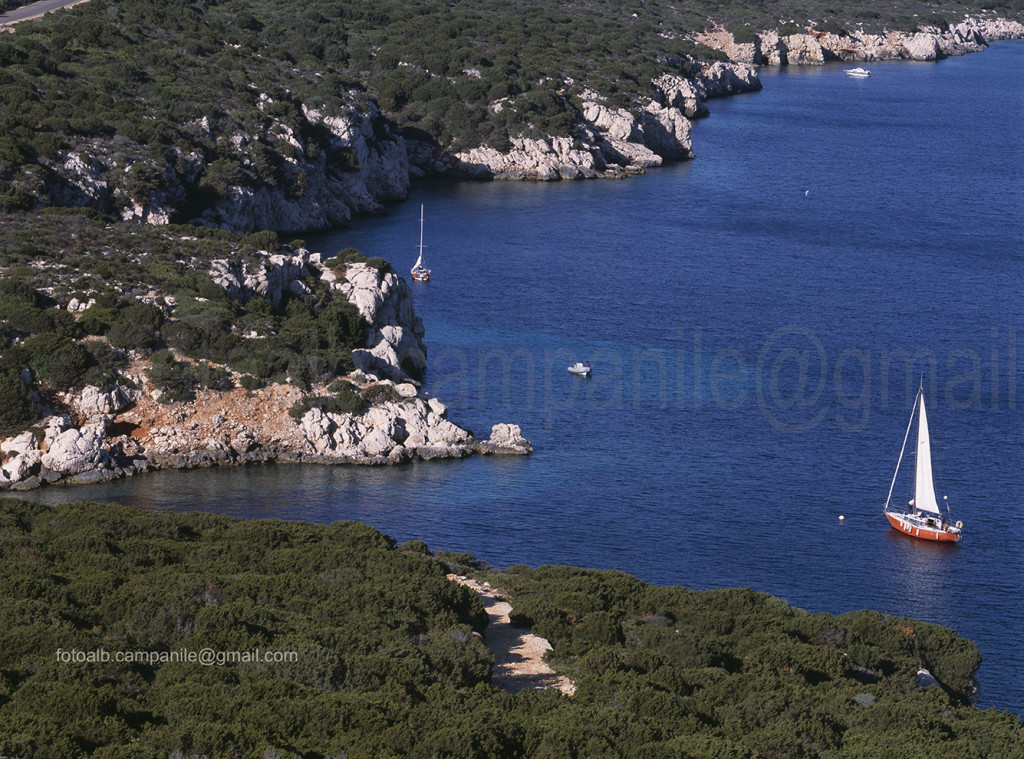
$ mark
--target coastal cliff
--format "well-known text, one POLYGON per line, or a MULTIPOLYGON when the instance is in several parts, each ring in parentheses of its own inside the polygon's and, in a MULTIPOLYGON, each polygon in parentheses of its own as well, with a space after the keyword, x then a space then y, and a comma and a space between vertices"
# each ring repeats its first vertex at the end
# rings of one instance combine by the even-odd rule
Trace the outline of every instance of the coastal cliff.
MULTIPOLYGON (((189 262, 163 286, 151 277, 168 269, 146 252, 125 252, 115 300, 98 286, 73 293, 58 283, 34 290, 0 278, 0 308, 4 313, 3 387, 6 436, 0 443, 0 488, 22 490, 53 482, 96 482, 154 469, 271 461, 379 465, 481 454, 528 454, 533 449, 516 425, 495 424, 487 441, 449 421, 446 405, 423 390, 420 381, 428 365, 423 326, 414 310, 409 285, 380 259, 365 259, 349 250, 350 261, 327 261, 303 248, 241 252, 227 236, 204 240, 152 230, 147 245, 172 245, 171 254, 189 262), (146 261, 144 282, 133 281, 131 260, 146 261), (216 320, 233 308, 236 315, 228 330, 216 320), (137 328, 144 323, 158 325, 141 333, 137 328)), ((58 227, 76 229, 83 236, 102 233, 102 228, 76 217, 58 227)), ((44 279, 53 273, 35 249, 35 277, 44 279)))
POLYGON ((699 69, 692 78, 669 72, 652 81, 653 97, 642 99, 634 109, 610 107, 601 95, 591 91, 578 112, 573 136, 514 137, 506 151, 484 145, 457 152, 420 139, 405 139, 378 111, 376 104, 355 92, 348 93, 334 114, 292 98, 278 101, 266 93, 251 92, 252 104, 265 120, 261 133, 214 126, 205 116, 189 127, 203 143, 214 145, 222 158, 210 162, 199 149, 185 153, 179 147, 159 162, 138 146, 80 137, 53 158, 42 158, 49 177, 46 192, 58 205, 85 206, 131 221, 161 225, 177 220, 243 233, 264 229, 286 232, 321 230, 344 225, 354 216, 381 212, 384 203, 406 198, 412 176, 436 175, 468 178, 549 180, 628 176, 671 160, 692 158, 691 120, 708 114, 706 99, 761 89, 754 67, 745 64, 719 62, 699 69), (265 175, 267 141, 284 156, 270 178, 265 175), (198 216, 188 216, 197 192, 210 198, 198 216), (289 121, 277 117, 279 102, 290 104, 289 121))
POLYGON ((38 210, 50 206, 85 206, 122 220, 157 225, 185 223, 243 233, 319 231, 343 225, 356 215, 370 215, 408 196, 411 178, 428 175, 493 179, 559 180, 630 176, 668 161, 692 158, 691 121, 707 114, 707 99, 761 88, 753 66, 896 58, 929 60, 983 49, 988 40, 1024 36, 1020 21, 999 19, 1000 8, 959 18, 903 16, 888 8, 845 14, 810 8, 799 25, 753 7, 739 10, 680 8, 661 0, 628 10, 614 5, 586 10, 497 4, 484 12, 470 3, 397 5, 374 13, 352 0, 331 0, 320 10, 298 13, 282 0, 263 0, 243 9, 230 5, 199 7, 93 0, 69 11, 17 25, 0 46, 0 124, 0 211, 38 210))
POLYGON ((943 27, 923 25, 915 32, 892 31, 877 34, 856 30, 841 34, 809 27, 802 33, 781 35, 775 29, 758 32, 753 41, 738 43, 731 32, 721 29, 695 35, 700 42, 725 53, 733 60, 751 65, 812 65, 835 61, 860 61, 901 60, 934 61, 984 50, 989 40, 1024 39, 1024 23, 998 18, 968 18, 959 23, 943 27))
POLYGON ((345 224, 354 216, 380 212, 385 202, 404 199, 409 191, 410 169, 404 141, 378 112, 375 104, 353 92, 345 95, 334 113, 292 99, 287 92, 279 101, 263 92, 251 92, 251 104, 264 118, 259 132, 218 125, 206 116, 186 126, 200 144, 208 144, 221 158, 210 160, 201 149, 186 152, 176 146, 162 159, 152 157, 143 146, 100 138, 77 138, 53 157, 40 159, 48 174, 46 192, 56 205, 87 206, 132 221, 159 225, 182 221, 244 233, 262 229, 281 231, 321 230, 345 224), (190 215, 198 194, 208 198, 196 216, 190 215), (281 118, 275 105, 287 104, 289 118, 281 118))
POLYGON ((414 147, 411 152, 412 162, 425 172, 474 178, 541 180, 615 178, 640 173, 665 161, 692 158, 691 120, 709 113, 705 102, 708 98, 760 90, 761 84, 753 67, 740 63, 718 62, 703 69, 691 79, 675 74, 667 73, 653 80, 654 97, 642 101, 635 110, 610 107, 605 99, 593 92, 582 103, 574 137, 552 136, 536 139, 521 137, 512 139, 510 149, 504 152, 484 145, 467 151, 438 156, 428 149, 414 147))

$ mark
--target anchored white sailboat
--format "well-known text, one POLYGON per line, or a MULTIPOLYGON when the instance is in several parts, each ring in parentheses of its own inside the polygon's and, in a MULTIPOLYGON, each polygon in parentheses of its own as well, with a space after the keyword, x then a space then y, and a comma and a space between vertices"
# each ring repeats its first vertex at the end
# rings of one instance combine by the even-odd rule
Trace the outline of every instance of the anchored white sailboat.
POLYGON ((957 522, 955 526, 949 523, 939 508, 934 487, 929 433, 922 386, 917 395, 886 503, 884 513, 892 526, 903 533, 917 538, 941 542, 955 542, 961 538, 962 522, 957 522), (915 466, 915 493, 908 512, 894 510, 891 503, 893 490, 915 414, 919 415, 915 466))
POLYGON ((430 280, 431 270, 423 266, 423 250, 424 246, 423 241, 424 211, 424 207, 421 203, 420 235, 419 252, 417 260, 411 270, 411 275, 414 281, 418 281, 425 282, 430 280))

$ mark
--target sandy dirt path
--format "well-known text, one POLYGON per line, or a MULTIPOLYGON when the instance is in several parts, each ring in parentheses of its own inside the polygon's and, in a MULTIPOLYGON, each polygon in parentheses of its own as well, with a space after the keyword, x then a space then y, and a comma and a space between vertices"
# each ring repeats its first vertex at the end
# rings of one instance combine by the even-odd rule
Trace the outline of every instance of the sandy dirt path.
POLYGON ((548 688, 557 688, 568 695, 575 692, 575 684, 567 678, 555 672, 543 659, 544 652, 552 649, 551 644, 545 639, 533 634, 529 629, 513 627, 510 620, 511 604, 499 599, 493 588, 488 584, 457 575, 448 575, 449 579, 468 587, 480 595, 489 617, 489 623, 484 636, 485 645, 495 655, 496 661, 492 674, 493 684, 513 694, 526 690, 538 690, 548 688))

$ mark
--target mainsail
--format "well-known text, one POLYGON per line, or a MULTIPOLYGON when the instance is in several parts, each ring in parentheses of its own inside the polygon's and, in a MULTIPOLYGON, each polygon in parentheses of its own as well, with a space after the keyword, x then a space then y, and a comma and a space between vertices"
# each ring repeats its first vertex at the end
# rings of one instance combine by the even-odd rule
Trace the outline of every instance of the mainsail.
POLYGON ((923 393, 919 393, 919 410, 916 463, 915 490, 914 505, 919 510, 937 514, 941 513, 938 506, 934 489, 930 448, 930 442, 923 393))
POLYGON ((423 241, 424 208, 424 207, 421 203, 420 235, 419 254, 417 259, 411 270, 411 274, 416 274, 422 267, 423 250, 424 246, 423 241))

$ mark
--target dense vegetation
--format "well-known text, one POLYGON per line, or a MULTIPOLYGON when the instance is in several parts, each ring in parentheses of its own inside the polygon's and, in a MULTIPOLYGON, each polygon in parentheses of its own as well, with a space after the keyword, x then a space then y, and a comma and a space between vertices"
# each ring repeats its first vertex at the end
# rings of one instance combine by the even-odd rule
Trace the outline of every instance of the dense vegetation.
MULTIPOLYGON (((282 247, 275 234, 264 232, 241 237, 206 228, 142 227, 114 223, 91 211, 53 208, 42 213, 5 215, 0 230, 0 434, 24 429, 33 419, 35 405, 30 390, 45 395, 88 385, 110 386, 131 357, 152 357, 151 378, 170 401, 187 400, 198 387, 229 389, 235 385, 225 366, 236 373, 238 382, 252 390, 266 382, 287 382, 303 387, 326 382, 352 369, 351 349, 364 346, 367 325, 354 307, 310 276, 308 294, 299 297, 287 291, 276 305, 263 297, 235 298, 210 278, 210 261, 228 260, 253 272, 263 266, 267 255, 258 251, 291 252, 292 246, 282 247), (90 305, 76 318, 65 309, 74 300, 90 305)), ((349 260, 366 259, 356 250, 348 255, 349 260)))
MULTIPOLYGON (((108 202, 144 201, 152 190, 185 200, 175 206, 180 221, 191 220, 234 185, 278 190, 293 198, 305 194, 310 176, 295 160, 298 139, 305 161, 330 153, 332 171, 340 173, 359 167, 354 156, 335 156, 327 130, 304 112, 303 105, 340 115, 373 99, 404 133, 456 148, 488 143, 500 148, 517 135, 571 134, 581 94, 589 87, 621 106, 651 92, 650 78, 673 69, 690 72, 696 61, 721 55, 693 43, 693 32, 718 22, 746 39, 756 29, 911 29, 920 24, 956 20, 983 7, 1006 16, 1020 16, 1022 0, 880 2, 857 0, 837 6, 817 0, 795 3, 789 0, 674 3, 664 0, 622 4, 611 0, 503 2, 484 1, 321 0, 297 5, 279 0, 95 0, 0 36, 0 210, 98 202, 73 183, 60 184, 58 156, 74 152, 85 164, 106 169, 108 202)), ((379 121, 378 138, 388 135, 379 121)))
POLYGON ((323 757, 758 757, 1012 757, 1024 751, 1024 733, 1017 716, 968 706, 967 693, 979 656, 975 647, 944 628, 866 611, 834 616, 801 612, 772 597, 745 590, 699 592, 649 586, 625 574, 555 567, 487 572, 467 555, 431 554, 419 541, 400 546, 364 525, 349 522, 323 526, 267 520, 245 521, 203 514, 154 514, 120 506, 89 503, 55 508, 9 499, 0 502, 0 720, 0 754, 38 757, 323 757), (554 642, 557 667, 574 677, 579 689, 571 698, 554 691, 507 695, 488 684, 492 656, 471 632, 485 630, 485 612, 476 595, 444 578, 451 569, 484 574, 513 593, 514 614, 554 642), (214 666, 185 662, 114 662, 117 652, 202 650, 298 652, 292 662, 240 662, 214 666), (57 651, 106 652, 112 661, 75 663, 60 660, 57 651), (915 686, 915 672, 926 665, 944 686, 915 686))

